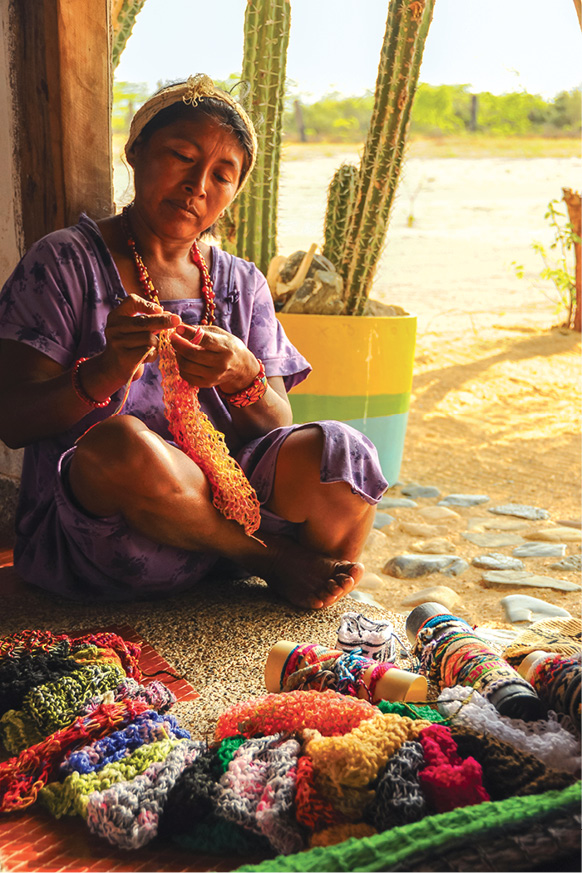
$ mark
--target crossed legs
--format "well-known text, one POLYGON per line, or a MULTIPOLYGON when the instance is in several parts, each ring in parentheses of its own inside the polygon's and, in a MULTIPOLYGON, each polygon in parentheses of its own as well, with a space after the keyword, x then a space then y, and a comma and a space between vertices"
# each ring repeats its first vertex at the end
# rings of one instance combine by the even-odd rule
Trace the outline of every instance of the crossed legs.
POLYGON ((323 435, 317 425, 291 433, 280 449, 273 488, 267 507, 282 518, 301 524, 299 542, 284 537, 264 536, 265 545, 246 535, 240 525, 225 518, 213 507, 209 483, 197 465, 180 450, 168 444, 138 419, 130 415, 111 418, 90 429, 79 442, 70 467, 69 482, 76 500, 92 515, 103 517, 121 513, 130 527, 159 543, 193 551, 212 551, 234 561, 251 573, 261 576, 283 597, 300 606, 318 608, 331 604, 349 592, 361 578, 363 567, 356 562, 372 523, 374 507, 353 493, 346 482, 321 483, 319 476, 323 435))

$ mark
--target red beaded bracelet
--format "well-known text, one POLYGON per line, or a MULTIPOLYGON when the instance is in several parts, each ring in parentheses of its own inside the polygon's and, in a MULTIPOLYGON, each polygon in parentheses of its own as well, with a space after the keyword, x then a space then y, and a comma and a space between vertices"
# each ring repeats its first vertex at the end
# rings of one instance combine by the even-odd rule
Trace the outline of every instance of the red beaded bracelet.
POLYGON ((257 402, 265 395, 268 385, 263 362, 257 358, 260 368, 256 377, 247 387, 238 392, 230 394, 225 393, 219 388, 219 394, 232 405, 240 408, 249 406, 257 402))
POLYGON ((81 382, 79 369, 81 364, 90 359, 84 356, 76 361, 72 373, 72 385, 78 397, 87 404, 95 408, 103 408, 109 405, 111 401, 111 397, 108 397, 102 401, 97 401, 88 395, 84 389, 81 382))

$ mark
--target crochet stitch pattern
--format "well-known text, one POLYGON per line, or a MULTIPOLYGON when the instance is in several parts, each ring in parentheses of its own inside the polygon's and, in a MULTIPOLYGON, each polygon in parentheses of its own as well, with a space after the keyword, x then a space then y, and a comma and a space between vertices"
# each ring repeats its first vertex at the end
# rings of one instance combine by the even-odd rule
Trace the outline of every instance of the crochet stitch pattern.
POLYGON ((144 744, 152 743, 160 740, 173 738, 178 739, 183 738, 190 739, 189 732, 179 727, 175 716, 168 714, 161 714, 148 709, 126 727, 90 744, 82 749, 68 753, 60 766, 60 773, 66 775, 74 772, 85 774, 99 770, 108 764, 129 756, 133 750, 144 744))
POLYGON ((282 731, 294 732, 309 728, 313 728, 325 736, 341 735, 351 730, 364 720, 372 718, 377 713, 377 709, 367 701, 346 697, 334 691, 328 690, 322 692, 310 691, 294 691, 283 695, 271 694, 258 698, 254 698, 233 706, 219 717, 214 737, 218 740, 241 733, 247 738, 260 733, 266 735, 282 731))
POLYGON ((519 719, 512 719, 500 716, 496 709, 475 691, 458 686, 450 689, 444 689, 438 697, 439 709, 445 716, 455 716, 455 723, 465 724, 480 732, 493 735, 522 751, 532 754, 541 760, 547 767, 571 773, 579 774, 581 764, 579 744, 574 736, 550 718, 546 721, 539 721, 531 724, 519 719))
POLYGON ((406 741, 396 753, 391 757, 379 782, 373 806, 370 812, 370 818, 377 831, 383 831, 395 826, 419 820, 426 813, 427 803, 420 787, 419 772, 425 763, 422 744, 417 741, 406 741))
POLYGON ((415 739, 429 723, 422 720, 414 720, 396 715, 380 713, 356 727, 350 732, 340 737, 335 736, 325 737, 317 730, 304 730, 305 745, 303 750, 312 758, 315 769, 324 774, 338 789, 343 786, 364 787, 375 779, 392 754, 407 740, 415 739))
MULTIPOLYGON (((124 677, 113 689, 93 693, 70 724, 0 766, 0 812, 22 809, 38 799, 56 817, 79 814, 90 831, 113 845, 128 850, 144 847, 154 839, 169 840, 192 852, 282 855, 252 869, 361 870, 523 869, 530 859, 549 858, 575 852, 579 814, 580 789, 573 752, 567 768, 553 769, 547 762, 563 761, 568 748, 577 750, 576 738, 553 718, 535 723, 504 717, 477 692, 460 686, 442 691, 437 707, 383 701, 379 706, 332 691, 297 691, 265 696, 230 707, 219 719, 214 744, 191 740, 173 715, 152 708, 151 700, 167 711, 173 695, 157 681, 146 687, 124 677)), ((78 638, 61 646, 58 657, 76 657, 79 670, 93 669, 96 686, 103 669, 120 669, 118 653, 102 636, 98 643, 78 638)), ((54 639, 31 635, 5 645, 14 661, 35 651, 45 660, 54 653, 54 639)), ((52 698, 41 690, 37 712, 41 720, 52 717, 52 698)), ((74 674, 57 674, 54 685, 74 674)))
POLYGON ((126 849, 139 848, 147 843, 157 835, 158 823, 170 790, 183 770, 205 749, 202 741, 180 740, 163 761, 154 763, 142 774, 129 781, 120 782, 101 792, 94 792, 89 796, 86 812, 87 823, 90 831, 105 838, 109 843, 126 849))
POLYGON ((255 492, 236 460, 229 453, 223 434, 216 430, 201 408, 198 397, 198 389, 192 387, 180 376, 175 352, 171 343, 169 331, 161 331, 159 338, 159 365, 161 373, 165 409, 170 431, 180 448, 198 465, 210 482, 214 505, 225 517, 241 524, 248 535, 252 535, 260 526, 260 506, 255 492))
POLYGON ((427 817, 411 824, 395 828, 361 840, 350 839, 336 846, 312 849, 292 856, 282 856, 257 864, 238 867, 239 873, 266 873, 282 871, 295 871, 305 873, 315 871, 364 870, 374 871, 398 870, 413 870, 415 859, 439 850, 470 846, 477 839, 495 839, 500 832, 505 835, 532 822, 539 826, 563 818, 564 814, 578 816, 581 798, 580 783, 560 791, 553 791, 529 797, 509 798, 503 801, 491 802, 456 809, 451 812, 427 817))
POLYGON ((458 754, 457 747, 448 728, 442 725, 432 725, 421 733, 419 739, 422 746, 425 762, 425 766, 420 773, 420 783, 430 805, 435 812, 446 812, 458 807, 481 803, 490 799, 482 784, 482 767, 472 756, 462 760, 458 754))
POLYGON ((61 783, 50 783, 41 790, 39 798, 57 819, 65 815, 85 815, 89 795, 93 792, 103 791, 120 782, 128 782, 146 770, 155 762, 164 761, 172 750, 182 741, 175 739, 164 739, 140 746, 129 757, 105 765, 102 769, 84 774, 73 772, 61 783))

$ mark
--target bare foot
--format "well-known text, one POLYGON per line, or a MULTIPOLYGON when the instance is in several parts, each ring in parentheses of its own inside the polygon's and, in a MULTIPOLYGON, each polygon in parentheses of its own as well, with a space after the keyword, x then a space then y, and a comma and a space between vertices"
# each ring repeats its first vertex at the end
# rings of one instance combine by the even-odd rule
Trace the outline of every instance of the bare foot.
POLYGON ((306 608, 319 609, 333 604, 354 589, 363 575, 364 567, 361 563, 344 560, 335 560, 327 556, 308 549, 285 537, 275 537, 265 536, 264 540, 267 547, 264 555, 265 563, 261 570, 261 575, 276 592, 291 603, 306 608))

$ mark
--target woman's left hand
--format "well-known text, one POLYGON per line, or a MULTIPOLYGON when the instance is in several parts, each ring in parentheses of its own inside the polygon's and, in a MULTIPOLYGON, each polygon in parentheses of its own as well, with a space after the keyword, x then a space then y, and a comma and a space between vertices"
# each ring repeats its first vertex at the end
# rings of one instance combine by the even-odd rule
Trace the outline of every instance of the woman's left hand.
POLYGON ((235 393, 247 387, 258 374, 259 365, 256 357, 244 344, 240 339, 217 326, 192 326, 181 324, 172 335, 171 341, 175 351, 181 376, 192 386, 203 388, 218 387, 227 394, 235 393))

